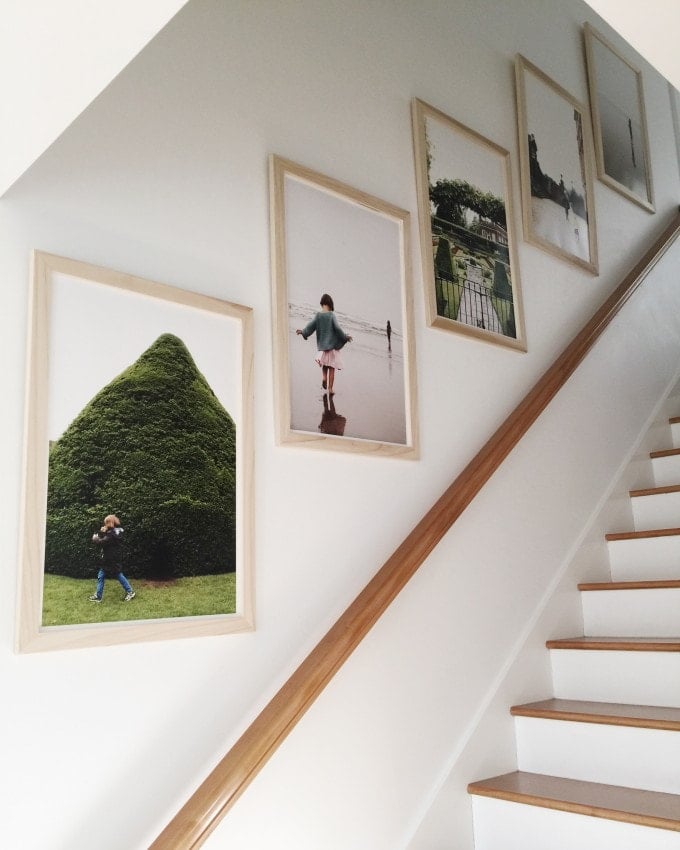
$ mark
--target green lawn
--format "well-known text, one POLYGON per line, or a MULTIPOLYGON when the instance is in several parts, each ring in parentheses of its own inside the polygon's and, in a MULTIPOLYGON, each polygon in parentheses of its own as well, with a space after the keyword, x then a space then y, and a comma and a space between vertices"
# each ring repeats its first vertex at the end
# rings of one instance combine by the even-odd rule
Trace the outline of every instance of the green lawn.
POLYGON ((166 582, 152 582, 141 580, 130 580, 136 595, 130 602, 124 602, 124 590, 116 579, 106 579, 102 603, 89 602, 88 597, 94 593, 97 579, 85 580, 52 575, 45 575, 42 626, 82 624, 232 613, 235 611, 235 573, 228 574, 183 578, 166 582))

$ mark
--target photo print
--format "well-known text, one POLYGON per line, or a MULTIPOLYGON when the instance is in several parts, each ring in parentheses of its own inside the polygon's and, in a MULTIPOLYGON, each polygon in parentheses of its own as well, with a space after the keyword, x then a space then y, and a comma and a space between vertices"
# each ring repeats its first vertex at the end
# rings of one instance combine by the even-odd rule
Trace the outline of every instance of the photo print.
POLYGON ((654 212, 654 203, 642 77, 641 71, 621 54, 609 41, 586 22, 584 29, 598 177, 613 189, 649 211, 654 212))
POLYGON ((35 254, 33 341, 30 381, 31 410, 28 463, 36 468, 28 478, 20 642, 23 648, 47 648, 243 630, 252 622, 249 527, 251 488, 249 388, 243 377, 250 357, 249 308, 40 253, 35 254), (25 608, 34 593, 40 605, 25 608))
POLYGON ((520 350, 526 351, 522 314, 511 195, 510 161, 508 152, 423 101, 414 99, 412 113, 417 176, 423 274, 430 325, 455 331, 520 350))
POLYGON ((540 70, 523 57, 518 55, 516 63, 519 139, 522 182, 523 217, 526 240, 593 273, 598 274, 596 234, 591 169, 591 137, 588 116, 582 105, 540 70))
POLYGON ((273 252, 274 256, 273 285, 275 313, 275 364, 279 441, 322 448, 407 456, 416 455, 414 356, 410 285, 407 276, 408 214, 384 202, 279 157, 271 157, 273 252))

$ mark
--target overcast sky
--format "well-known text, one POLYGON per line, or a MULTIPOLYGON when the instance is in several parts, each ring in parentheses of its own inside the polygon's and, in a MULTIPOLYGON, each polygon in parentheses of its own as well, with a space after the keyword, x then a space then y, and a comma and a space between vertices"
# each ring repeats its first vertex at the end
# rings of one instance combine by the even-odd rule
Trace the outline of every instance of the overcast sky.
POLYGON ((395 327, 401 329, 402 323, 394 318, 402 315, 402 284, 400 227, 395 219, 306 183, 290 175, 285 176, 285 204, 288 301, 295 304, 308 303, 317 306, 322 293, 331 294, 336 310, 382 327, 389 317, 395 327))
POLYGON ((436 119, 428 116, 426 120, 426 132, 430 145, 431 160, 430 169, 430 181, 433 185, 440 179, 458 179, 465 180, 484 192, 490 192, 504 201, 504 178, 502 160, 495 152, 476 141, 436 119))
POLYGON ((238 425, 240 421, 241 366, 240 355, 240 324, 237 319, 200 309, 185 306, 55 272, 50 293, 48 392, 48 439, 57 439, 80 411, 102 388, 134 362, 162 333, 173 333, 182 340, 218 398, 238 425))
POLYGON ((621 110, 627 114, 634 122, 641 123, 638 88, 637 75, 630 66, 613 53, 598 38, 593 38, 592 44, 596 67, 597 90, 611 101, 621 110))
POLYGON ((543 172, 559 183, 562 174, 566 188, 570 189, 573 181, 574 188, 580 193, 584 192, 577 139, 577 127, 574 117, 574 107, 559 94, 528 70, 524 73, 527 111, 527 132, 535 135, 538 148, 538 159, 543 172))

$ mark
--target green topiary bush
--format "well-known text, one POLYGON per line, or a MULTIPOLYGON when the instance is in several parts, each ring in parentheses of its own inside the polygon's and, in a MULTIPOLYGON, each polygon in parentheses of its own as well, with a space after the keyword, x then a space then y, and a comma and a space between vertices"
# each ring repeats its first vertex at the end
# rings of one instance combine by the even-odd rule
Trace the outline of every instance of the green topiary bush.
POLYGON ((235 570, 235 538, 236 430, 232 418, 222 406, 180 339, 166 333, 90 401, 50 450, 47 513, 45 571, 78 578, 91 578, 99 564, 99 551, 89 540, 109 512, 118 515, 125 530, 124 571, 129 577, 164 578, 222 573, 235 570))

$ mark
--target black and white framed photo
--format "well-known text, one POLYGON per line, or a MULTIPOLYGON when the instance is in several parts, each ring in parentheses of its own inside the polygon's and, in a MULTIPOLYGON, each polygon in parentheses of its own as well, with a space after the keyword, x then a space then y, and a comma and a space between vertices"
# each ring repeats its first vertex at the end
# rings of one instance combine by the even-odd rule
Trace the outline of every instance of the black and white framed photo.
POLYGON ((588 112, 583 105, 546 74, 519 54, 515 63, 518 104, 518 120, 524 233, 527 241, 554 255, 596 274, 598 270, 597 246, 592 171, 592 139, 588 112))
POLYGON ((650 212, 655 211, 648 135, 642 77, 641 71, 606 38, 586 22, 584 28, 587 65, 598 177, 605 184, 650 212))

